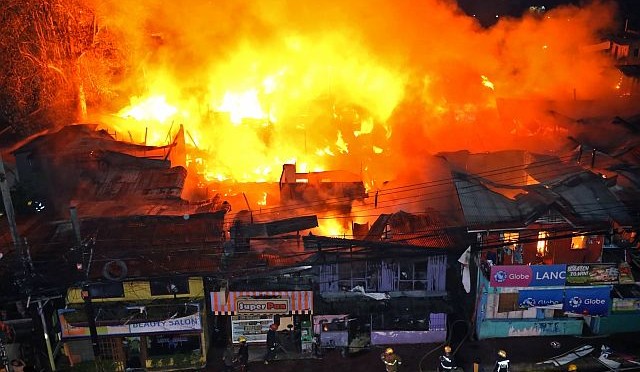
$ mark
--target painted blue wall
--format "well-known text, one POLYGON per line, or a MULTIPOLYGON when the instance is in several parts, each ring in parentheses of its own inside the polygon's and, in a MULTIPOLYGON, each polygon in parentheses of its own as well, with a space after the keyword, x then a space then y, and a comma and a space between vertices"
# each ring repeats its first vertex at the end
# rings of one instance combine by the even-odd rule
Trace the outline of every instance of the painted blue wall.
POLYGON ((621 333, 628 332, 640 332, 640 313, 630 313, 628 314, 611 314, 606 317, 593 317, 591 320, 591 328, 594 333, 599 334, 621 333))
POLYGON ((539 320, 525 319, 527 320, 506 320, 503 319, 499 320, 485 320, 480 323, 478 329, 478 339, 521 336, 542 336, 565 335, 582 335, 583 319, 539 320))

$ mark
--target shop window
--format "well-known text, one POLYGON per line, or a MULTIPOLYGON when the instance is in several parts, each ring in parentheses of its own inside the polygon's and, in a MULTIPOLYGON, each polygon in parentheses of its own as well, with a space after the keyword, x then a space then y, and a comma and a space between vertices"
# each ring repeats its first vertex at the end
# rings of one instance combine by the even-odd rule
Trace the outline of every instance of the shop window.
POLYGON ((200 349, 200 336, 191 334, 163 334, 161 335, 156 335, 148 337, 148 345, 150 345, 148 352, 149 356, 170 355, 177 353, 186 353, 191 354, 191 351, 200 349))
POLYGON ((548 243, 549 233, 546 231, 539 231, 538 233, 537 250, 537 255, 540 256, 547 256, 548 254, 548 243))
POLYGON ((147 366, 154 369, 175 370, 180 370, 193 369, 194 366, 199 366, 201 358, 200 334, 160 334, 147 337, 147 358, 146 362, 147 366))
POLYGON ((152 296, 169 295, 185 294, 189 294, 189 287, 188 278, 172 278, 168 279, 155 279, 150 282, 150 290, 152 296))
POLYGON ((586 248, 587 241, 587 237, 583 235, 579 235, 581 236, 573 236, 571 242, 571 249, 574 250, 581 250, 586 248))
POLYGON ((123 286, 121 282, 116 282, 112 283, 105 283, 93 284, 89 287, 89 291, 93 299, 104 298, 117 298, 124 297, 124 290, 123 286))
POLYGON ((498 313, 514 311, 521 310, 518 305, 518 293, 500 293, 499 297, 498 306, 498 313))

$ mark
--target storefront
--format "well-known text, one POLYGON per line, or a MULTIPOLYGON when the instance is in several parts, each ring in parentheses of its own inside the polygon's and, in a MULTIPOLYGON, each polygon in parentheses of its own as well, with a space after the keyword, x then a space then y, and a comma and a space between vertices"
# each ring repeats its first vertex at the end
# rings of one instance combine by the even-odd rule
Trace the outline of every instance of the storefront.
POLYGON ((72 287, 68 289, 64 308, 58 309, 57 314, 60 340, 64 347, 63 351, 72 367, 86 365, 90 367, 99 361, 106 370, 121 370, 138 368, 155 371, 190 370, 201 368, 206 365, 208 338, 203 281, 201 277, 169 277, 149 280, 93 283, 84 287, 72 287))
MULTIPOLYGON (((182 305, 150 306, 137 306, 135 310, 139 313, 127 316, 119 322, 101 322, 99 313, 96 328, 100 360, 110 364, 117 370, 128 368, 142 368, 161 371, 199 369, 205 366, 206 343, 200 303, 187 303, 182 305), (167 313, 166 317, 155 317, 159 313, 167 313), (144 321, 144 317, 163 320, 144 321)), ((84 310, 68 308, 58 310, 61 336, 64 345, 64 350, 72 366, 84 362, 96 360, 92 347, 91 332, 84 310)), ((123 312, 131 309, 123 308, 123 312)))
POLYGON ((230 292, 211 292, 211 308, 215 316, 225 317, 228 324, 229 336, 235 343, 240 336, 245 336, 248 343, 266 343, 266 336, 270 325, 274 323, 279 325, 280 338, 284 347, 293 351, 306 352, 311 352, 312 335, 310 327, 313 310, 313 291, 232 291, 230 292))
POLYGON ((616 287, 625 280, 620 278, 620 268, 618 264, 594 263, 581 263, 579 264, 537 265, 494 265, 487 268, 485 275, 479 274, 478 308, 476 329, 479 338, 522 336, 568 335, 581 335, 583 324, 590 326, 592 332, 599 333, 600 325, 611 323, 605 319, 612 317, 622 303, 617 304, 611 299, 616 287))
POLYGON ((594 333, 601 334, 605 334, 627 332, 636 332, 640 331, 640 285, 636 283, 630 267, 628 263, 621 263, 618 268, 619 279, 617 284, 613 283, 613 288, 611 292, 612 302, 611 311, 608 317, 594 317, 591 321, 590 325, 594 333))

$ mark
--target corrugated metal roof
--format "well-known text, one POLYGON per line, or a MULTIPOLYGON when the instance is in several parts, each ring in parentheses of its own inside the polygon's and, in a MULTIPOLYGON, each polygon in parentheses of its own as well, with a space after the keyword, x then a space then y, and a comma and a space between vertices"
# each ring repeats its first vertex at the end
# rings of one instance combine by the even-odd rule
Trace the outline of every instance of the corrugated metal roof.
POLYGON ((562 198, 572 209, 580 219, 586 223, 608 222, 612 220, 625 224, 633 222, 627 211, 625 205, 611 192, 604 182, 602 178, 590 172, 584 172, 551 189, 562 198))
POLYGON ((478 180, 462 174, 458 173, 453 175, 455 184, 467 227, 472 228, 476 226, 481 226, 485 227, 507 223, 518 225, 522 225, 522 218, 517 203, 497 193, 491 191, 478 180))

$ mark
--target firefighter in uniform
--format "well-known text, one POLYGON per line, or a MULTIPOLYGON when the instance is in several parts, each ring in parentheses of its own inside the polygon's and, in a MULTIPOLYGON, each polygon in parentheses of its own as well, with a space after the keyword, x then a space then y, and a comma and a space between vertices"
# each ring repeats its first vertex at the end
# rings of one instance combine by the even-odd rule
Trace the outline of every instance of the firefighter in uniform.
POLYGON ((507 357, 507 352, 503 350, 499 350, 498 353, 498 358, 495 363, 494 372, 509 372, 509 366, 510 362, 508 358, 507 357))
POLYGON ((239 344, 239 348, 236 359, 239 363, 241 372, 245 372, 247 371, 249 356, 249 351, 246 337, 244 336, 240 336, 238 340, 240 345, 239 344))
POLYGON ((440 363, 438 369, 438 371, 442 372, 451 371, 457 369, 453 356, 451 354, 452 350, 450 346, 446 345, 444 348, 444 355, 439 356, 440 363))
POLYGON ((381 359, 385 365, 386 371, 389 372, 397 372, 399 366, 402 362, 401 358, 396 354, 392 348, 387 348, 381 355, 381 359))

